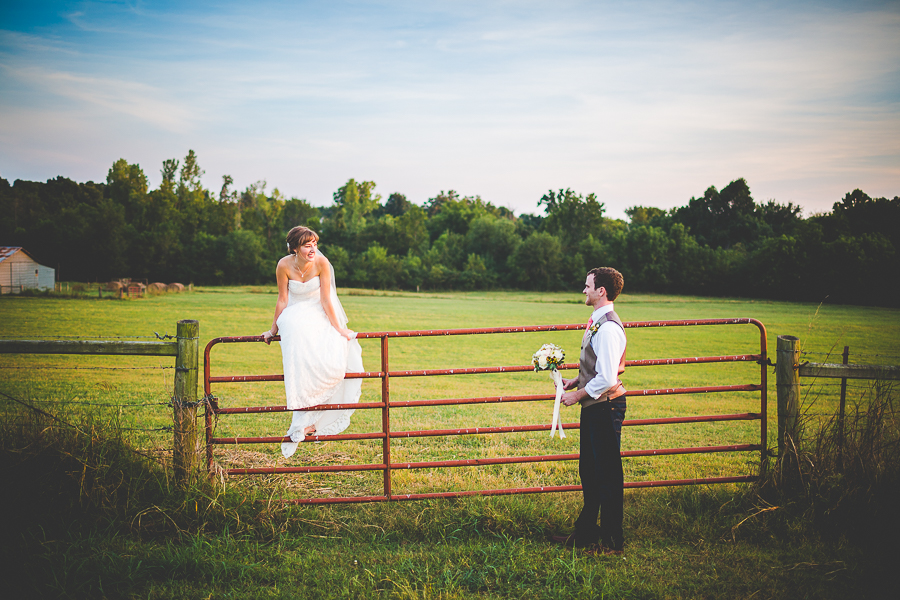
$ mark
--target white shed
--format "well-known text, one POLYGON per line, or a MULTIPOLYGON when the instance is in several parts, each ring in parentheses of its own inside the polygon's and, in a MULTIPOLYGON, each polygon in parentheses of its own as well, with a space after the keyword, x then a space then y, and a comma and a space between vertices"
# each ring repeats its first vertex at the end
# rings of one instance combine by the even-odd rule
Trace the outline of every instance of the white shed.
POLYGON ((25 289, 55 289, 55 269, 41 265, 36 262, 22 247, 14 247, 0 246, 0 293, 18 293, 25 289))

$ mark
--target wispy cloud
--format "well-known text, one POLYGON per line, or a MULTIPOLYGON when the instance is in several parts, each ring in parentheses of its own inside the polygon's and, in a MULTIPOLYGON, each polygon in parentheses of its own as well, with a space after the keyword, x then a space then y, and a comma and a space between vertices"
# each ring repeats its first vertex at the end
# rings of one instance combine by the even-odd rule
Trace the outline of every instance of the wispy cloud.
MULTIPOLYGON (((823 208, 856 186, 878 196, 900 193, 900 117, 900 11, 895 4, 724 2, 665 3, 651 0, 634 4, 594 2, 374 2, 298 3, 134 4, 82 3, 66 19, 0 32, 0 63, 9 84, 0 94, 0 108, 33 107, 20 116, 61 110, 84 122, 110 149, 97 162, 137 147, 130 161, 152 164, 194 147, 211 179, 230 172, 240 186, 264 177, 290 195, 324 199, 349 176, 369 178, 420 201, 449 186, 528 212, 546 188, 563 186, 604 194, 614 215, 633 204, 675 205, 711 186, 746 176, 756 195, 823 208), (140 146, 120 131, 131 122, 145 136, 140 146), (103 119, 103 113, 119 115, 114 127, 103 119)), ((75 176, 63 161, 45 160, 32 166, 33 172, 75 176)))
POLYGON ((119 79, 83 76, 71 73, 44 70, 38 67, 15 68, 5 64, 0 64, 4 77, 41 94, 52 94, 70 101, 76 101, 126 115, 169 131, 182 131, 192 126, 191 111, 175 103, 164 100, 166 92, 143 83, 119 79))

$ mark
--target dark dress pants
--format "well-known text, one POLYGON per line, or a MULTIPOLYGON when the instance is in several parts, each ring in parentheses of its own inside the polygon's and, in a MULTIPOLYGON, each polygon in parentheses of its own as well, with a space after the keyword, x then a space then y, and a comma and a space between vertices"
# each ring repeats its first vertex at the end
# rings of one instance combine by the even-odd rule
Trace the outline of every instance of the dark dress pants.
POLYGON ((581 410, 579 473, 583 490, 584 507, 575 523, 575 545, 581 547, 600 542, 611 549, 621 549, 623 545, 623 488, 624 480, 620 449, 620 434, 615 431, 609 402, 602 402, 581 410))

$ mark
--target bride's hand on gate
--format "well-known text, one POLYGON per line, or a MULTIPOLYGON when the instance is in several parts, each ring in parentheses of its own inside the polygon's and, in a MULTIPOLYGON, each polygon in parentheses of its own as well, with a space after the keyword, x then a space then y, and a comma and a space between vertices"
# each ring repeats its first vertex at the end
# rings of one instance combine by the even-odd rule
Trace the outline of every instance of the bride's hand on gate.
POLYGON ((354 331, 344 328, 340 329, 339 328, 339 333, 348 340, 348 341, 356 338, 357 333, 354 331))
POLYGON ((263 337, 263 341, 268 345, 269 345, 276 334, 272 334, 271 330, 267 330, 267 331, 262 333, 261 336, 263 337))

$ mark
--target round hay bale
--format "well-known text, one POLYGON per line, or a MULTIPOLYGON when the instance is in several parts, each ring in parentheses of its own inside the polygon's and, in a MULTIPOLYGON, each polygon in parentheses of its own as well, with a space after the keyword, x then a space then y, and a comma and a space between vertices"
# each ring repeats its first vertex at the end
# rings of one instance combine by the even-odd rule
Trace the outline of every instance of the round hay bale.
POLYGON ((111 281, 106 284, 106 291, 118 291, 122 290, 123 286, 122 282, 116 281, 111 281))
POLYGON ((160 293, 168 291, 168 287, 165 283, 155 282, 148 285, 147 290, 150 293, 160 293))
POLYGON ((172 283, 168 285, 167 290, 170 292, 179 292, 183 291, 185 288, 184 284, 178 283, 172 283))

